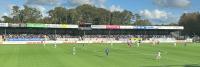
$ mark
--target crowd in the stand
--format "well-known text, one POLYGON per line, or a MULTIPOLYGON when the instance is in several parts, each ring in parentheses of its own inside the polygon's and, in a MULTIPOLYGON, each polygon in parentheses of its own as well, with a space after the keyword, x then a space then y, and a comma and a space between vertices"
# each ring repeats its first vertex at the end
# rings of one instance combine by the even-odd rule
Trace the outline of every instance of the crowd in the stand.
POLYGON ((14 38, 16 39, 21 38, 27 39, 25 38, 45 38, 50 40, 54 40, 58 38, 80 38, 84 39, 85 38, 115 38, 117 40, 121 39, 136 38, 172 38, 172 36, 170 35, 91 35, 77 36, 72 36, 68 35, 64 34, 66 35, 60 34, 55 34, 57 35, 53 34, 46 34, 48 35, 40 34, 5 34, 7 35, 3 35, 4 40, 5 39, 9 39, 14 38))
POLYGON ((36 35, 32 34, 7 34, 2 36, 4 36, 4 38, 17 38, 15 39, 20 38, 41 38, 45 37, 41 34, 36 35))
POLYGON ((90 38, 134 38, 132 37, 139 38, 150 38, 155 37, 156 38, 160 38, 173 37, 170 35, 86 35, 83 37, 90 38))

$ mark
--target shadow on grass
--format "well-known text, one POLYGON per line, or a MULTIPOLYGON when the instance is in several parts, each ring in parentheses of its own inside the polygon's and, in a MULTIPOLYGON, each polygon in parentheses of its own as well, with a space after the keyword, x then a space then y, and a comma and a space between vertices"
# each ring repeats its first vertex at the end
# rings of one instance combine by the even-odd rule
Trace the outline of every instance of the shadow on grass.
POLYGON ((186 65, 168 65, 156 66, 142 66, 145 67, 200 67, 200 64, 188 64, 186 65))

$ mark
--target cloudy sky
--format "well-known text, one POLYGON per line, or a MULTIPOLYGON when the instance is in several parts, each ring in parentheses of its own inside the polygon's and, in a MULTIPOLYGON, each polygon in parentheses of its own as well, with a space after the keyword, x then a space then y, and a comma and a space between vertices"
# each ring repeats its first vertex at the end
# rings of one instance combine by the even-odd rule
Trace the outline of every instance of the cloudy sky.
MULTIPOLYGON (((79 5, 85 4, 89 4, 93 5, 107 9, 111 11, 119 11, 128 10, 134 12, 132 13, 137 13, 141 15, 143 19, 150 19, 153 23, 158 24, 162 24, 174 22, 178 22, 179 19, 182 14, 186 12, 193 12, 200 11, 200 0, 0 0, 0 16, 7 15, 9 16, 11 9, 12 6, 17 5, 22 7, 23 5, 28 5, 32 7, 38 8, 41 12, 42 11, 44 16, 48 16, 49 15, 45 12, 57 6, 63 6, 67 8, 73 8, 79 5)), ((22 9, 24 8, 20 8, 22 9)))

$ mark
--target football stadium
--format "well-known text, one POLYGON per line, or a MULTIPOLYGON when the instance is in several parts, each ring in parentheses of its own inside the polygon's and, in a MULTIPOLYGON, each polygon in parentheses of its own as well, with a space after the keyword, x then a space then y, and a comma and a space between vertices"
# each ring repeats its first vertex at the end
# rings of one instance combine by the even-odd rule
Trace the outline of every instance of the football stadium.
MULTIPOLYGON (((109 1, 105 0, 94 0, 94 2, 89 0, 85 0, 81 1, 77 0, 68 1, 58 0, 29 0, 19 1, 11 0, 11 2, 5 1, 6 2, 1 1, 0 4, 6 3, 17 4, 11 6, 8 14, 1 14, 2 11, 8 11, 5 7, 0 5, 0 8, 5 8, 0 10, 0 16, 2 16, 0 19, 0 67, 200 67, 200 36, 200 15, 199 11, 200 9, 194 6, 198 4, 198 1, 180 0, 152 0, 151 4, 148 4, 148 1, 141 1, 142 6, 147 2, 147 5, 161 7, 153 11, 146 10, 138 12, 131 9, 137 9, 133 7, 125 7, 124 5, 124 10, 120 10, 121 7, 117 6, 110 6, 115 9, 110 9, 106 8, 106 5, 102 5, 102 3, 119 3, 112 0, 109 1), (178 17, 173 17, 177 14, 172 14, 164 11, 164 10, 173 12, 179 14, 178 17), (184 12, 187 10, 193 10, 188 8, 195 8, 194 11, 189 12, 184 12), (181 11, 180 14, 176 12, 181 11), (54 4, 60 4, 59 6, 54 4), (162 10, 158 9, 162 8, 162 10)), ((129 3, 130 1, 125 0, 121 6, 129 3)), ((142 10, 145 8, 134 6, 142 10)), ((152 8, 151 6, 146 8, 152 8)))

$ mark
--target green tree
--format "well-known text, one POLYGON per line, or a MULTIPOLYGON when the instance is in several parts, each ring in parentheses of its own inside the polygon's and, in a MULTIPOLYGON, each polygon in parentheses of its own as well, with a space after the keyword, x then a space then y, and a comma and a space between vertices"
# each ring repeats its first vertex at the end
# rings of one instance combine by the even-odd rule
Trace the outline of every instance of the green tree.
POLYGON ((96 11, 96 7, 86 4, 79 6, 76 8, 77 12, 80 16, 79 21, 81 21, 83 23, 93 23, 93 20, 96 16, 97 18, 96 11))
POLYGON ((121 20, 122 21, 120 21, 122 25, 130 25, 131 23, 130 19, 132 18, 133 14, 133 13, 127 10, 124 10, 121 14, 121 18, 120 16, 121 20))
MULTIPOLYGON (((67 9, 63 7, 55 7, 55 8, 48 11, 49 16, 47 17, 42 17, 42 15, 40 11, 35 8, 24 5, 24 9, 20 10, 18 6, 13 6, 11 16, 14 16, 12 17, 4 16, 5 22, 22 23, 36 23, 34 22, 43 23, 48 23, 65 24, 76 24, 85 23, 100 24, 109 24, 126 25, 130 25, 130 20, 133 15, 133 13, 131 11, 125 10, 121 12, 117 11, 111 12, 109 10, 102 8, 98 8, 94 6, 86 4, 82 5, 81 5, 75 8, 69 9, 67 9)), ((139 13, 137 16, 139 17, 139 13)))
POLYGON ((43 18, 42 17, 42 15, 40 11, 35 8, 27 7, 29 6, 24 5, 24 9, 20 11, 19 15, 20 19, 22 22, 31 23, 37 23, 39 19, 43 18))
POLYGON ((11 14, 13 17, 13 23, 19 23, 20 21, 19 16, 20 12, 19 8, 21 7, 18 6, 13 6, 12 9, 12 13, 11 14))
POLYGON ((5 23, 12 23, 13 22, 12 18, 11 18, 7 16, 2 16, 2 18, 3 18, 5 23))
POLYGON ((98 24, 96 25, 101 24, 109 24, 110 20, 110 16, 111 12, 103 8, 97 8, 96 13, 97 11, 96 16, 94 19, 94 24, 98 24))
POLYGON ((184 33, 190 35, 200 35, 200 31, 199 33, 200 29, 200 13, 199 12, 196 12, 192 13, 184 13, 181 17, 179 21, 179 25, 184 26, 184 33))
POLYGON ((62 7, 56 7, 52 10, 51 10, 48 12, 50 17, 51 17, 51 20, 54 21, 50 23, 55 23, 60 24, 65 23, 66 25, 67 21, 67 13, 66 15, 67 11, 66 13, 66 8, 62 7))
POLYGON ((134 25, 143 26, 147 26, 152 25, 150 21, 148 20, 137 20, 134 24, 134 25))
POLYGON ((111 13, 110 24, 114 24, 119 25, 121 24, 121 20, 120 16, 121 18, 121 13, 119 11, 115 11, 111 13))
POLYGON ((9 23, 16 23, 20 22, 19 19, 19 15, 20 11, 18 6, 13 6, 12 9, 12 13, 10 14, 14 17, 4 16, 1 17, 4 19, 4 22, 9 23))
POLYGON ((76 10, 74 9, 68 9, 66 15, 67 13, 67 23, 70 24, 78 24, 78 18, 79 16, 76 10))
POLYGON ((113 12, 110 12, 110 11, 103 8, 97 8, 97 7, 86 4, 79 6, 74 9, 68 9, 61 7, 56 7, 53 9, 49 11, 48 12, 51 19, 50 23, 55 23, 55 22, 60 24, 61 23, 66 23, 67 21, 67 24, 77 24, 84 23, 101 24, 112 24, 125 25, 130 24, 130 20, 132 16, 132 12, 131 12, 127 10, 126 10, 122 12, 117 11, 113 12))
POLYGON ((176 23, 172 23, 168 24, 168 26, 178 26, 178 24, 176 23))

